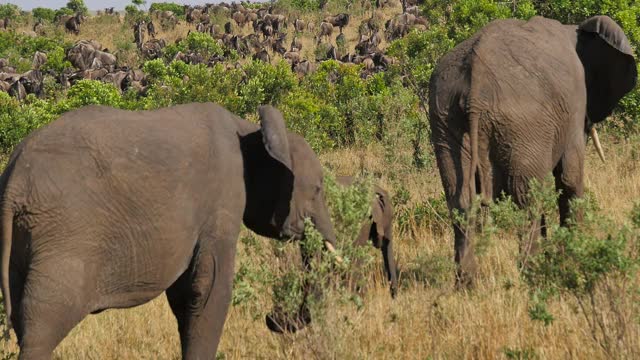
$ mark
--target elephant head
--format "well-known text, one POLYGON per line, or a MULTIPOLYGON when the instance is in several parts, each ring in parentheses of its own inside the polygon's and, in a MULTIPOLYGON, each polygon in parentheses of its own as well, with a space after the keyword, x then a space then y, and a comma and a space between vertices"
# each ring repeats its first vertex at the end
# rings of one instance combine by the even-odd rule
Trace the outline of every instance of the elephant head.
MULTIPOLYGON (((272 106, 262 106, 259 110, 261 129, 251 132, 241 138, 242 153, 245 163, 246 205, 243 218, 245 225, 250 229, 260 235, 285 241, 303 239, 305 231, 305 218, 309 218, 323 237, 327 250, 334 251, 336 240, 328 209, 324 200, 322 167, 317 157, 311 148, 301 136, 287 132, 282 114, 272 106)), ((283 314, 280 310, 267 316, 267 324, 272 331, 297 331, 311 321, 305 301, 301 306, 298 314, 283 314)), ((310 271, 309 260, 312 255, 302 251, 306 270, 310 271)), ((305 293, 309 293, 309 289, 305 289, 305 293)))
MULTIPOLYGON (((587 96, 587 117, 584 131, 591 131, 593 124, 600 122, 609 116, 620 99, 635 87, 637 80, 637 70, 633 52, 628 40, 622 28, 608 16, 595 16, 586 20, 577 26, 570 26, 571 35, 575 43, 577 53, 584 67, 587 96)), ((592 131, 597 148, 598 147, 597 134, 592 131)), ((598 149, 600 156, 604 159, 600 149, 598 149)))
MULTIPOLYGON (((354 241, 354 246, 364 246, 369 243, 377 249, 381 249, 384 265, 385 274, 390 284, 390 290, 392 298, 395 298, 398 289, 397 276, 397 270, 395 260, 393 253, 393 207, 390 196, 386 190, 378 186, 374 186, 373 191, 374 195, 371 201, 371 216, 363 224, 356 239, 354 241)), ((343 186, 349 186, 354 183, 355 178, 351 176, 340 176, 336 178, 337 183, 343 186)))

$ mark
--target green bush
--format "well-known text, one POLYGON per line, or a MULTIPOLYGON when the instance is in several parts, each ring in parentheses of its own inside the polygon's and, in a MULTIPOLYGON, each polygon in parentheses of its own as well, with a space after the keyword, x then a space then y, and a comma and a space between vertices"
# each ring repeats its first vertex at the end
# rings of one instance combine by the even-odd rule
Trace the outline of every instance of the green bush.
POLYGON ((66 7, 64 7, 55 11, 55 15, 54 20, 55 21, 59 20, 61 17, 69 15, 74 15, 74 11, 73 10, 66 7))
POLYGON ((0 17, 1 19, 8 18, 15 20, 16 17, 20 15, 21 11, 21 10, 17 5, 11 4, 1 4, 0 7, 0 17))
MULTIPOLYGON (((66 111, 83 106, 94 104, 116 107, 120 104, 121 98, 119 91, 111 84, 93 80, 80 80, 70 88, 67 94, 67 99, 59 104, 59 109, 66 111)), ((57 111, 61 113, 64 111, 57 111)))
POLYGON ((54 71, 56 74, 61 73, 66 69, 70 69, 73 68, 72 64, 67 60, 64 48, 59 46, 52 50, 47 53, 47 60, 42 67, 42 71, 54 71))
POLYGON ((56 11, 52 9, 40 7, 39 7, 32 9, 32 16, 36 19, 40 19, 44 20, 48 22, 53 22, 55 18, 56 14, 56 11))
POLYGON ((80 13, 84 15, 88 15, 88 9, 83 0, 69 0, 66 5, 66 8, 71 10, 74 13, 80 13))
POLYGON ((198 32, 190 32, 186 38, 185 38, 177 44, 168 45, 165 49, 165 58, 170 61, 180 51, 184 53, 193 52, 197 53, 203 56, 203 58, 208 59, 213 55, 221 56, 224 54, 224 50, 217 41, 207 34, 198 32))
POLYGON ((176 16, 180 17, 184 17, 185 13, 183 5, 172 3, 165 2, 155 3, 155 2, 150 5, 149 10, 150 12, 157 11, 172 11, 176 16))
POLYGON ((56 116, 50 112, 49 104, 45 101, 36 99, 31 94, 26 102, 21 104, 15 99, 11 97, 6 93, 0 91, 0 151, 5 154, 10 153, 14 146, 18 144, 21 140, 34 130, 45 124, 49 123, 56 116))

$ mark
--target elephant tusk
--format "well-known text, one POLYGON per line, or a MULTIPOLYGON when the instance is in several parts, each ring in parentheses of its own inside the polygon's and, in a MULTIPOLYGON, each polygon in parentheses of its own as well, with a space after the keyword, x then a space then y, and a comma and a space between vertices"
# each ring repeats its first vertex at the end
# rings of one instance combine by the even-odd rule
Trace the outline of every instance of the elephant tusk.
POLYGON ((590 133, 591 136, 594 142, 594 146, 595 146, 599 156, 602 161, 602 162, 606 163, 605 156, 596 130, 595 127, 592 127, 590 133))
POLYGON ((335 258, 337 262, 341 264, 343 263, 343 259, 338 255, 337 254, 336 250, 332 244, 328 241, 325 241, 325 245, 328 251, 335 255, 335 258))

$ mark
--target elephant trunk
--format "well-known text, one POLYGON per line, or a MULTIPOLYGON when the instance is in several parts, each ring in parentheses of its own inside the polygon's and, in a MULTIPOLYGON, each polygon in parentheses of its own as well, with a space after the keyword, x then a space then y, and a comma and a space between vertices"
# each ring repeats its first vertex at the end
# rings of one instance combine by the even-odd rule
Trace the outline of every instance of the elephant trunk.
POLYGON ((398 285, 397 280, 397 270, 393 253, 393 247, 391 239, 387 239, 385 236, 384 240, 383 245, 381 249, 384 261, 385 271, 387 278, 390 283, 390 290, 392 298, 396 297, 398 285))
MULTIPOLYGON (((266 323, 268 328, 272 331, 278 333, 288 332, 293 333, 302 329, 312 322, 309 306, 309 302, 322 297, 322 288, 312 281, 305 279, 303 287, 304 291, 303 300, 295 314, 288 314, 284 311, 276 306, 275 310, 266 316, 266 323)), ((335 254, 336 237, 327 208, 323 205, 317 217, 313 218, 313 222, 317 230, 323 237, 326 250, 334 254, 336 261, 342 262, 341 258, 335 254)), ((305 272, 310 272, 314 270, 312 267, 312 259, 316 254, 311 253, 302 246, 300 248, 305 272)))

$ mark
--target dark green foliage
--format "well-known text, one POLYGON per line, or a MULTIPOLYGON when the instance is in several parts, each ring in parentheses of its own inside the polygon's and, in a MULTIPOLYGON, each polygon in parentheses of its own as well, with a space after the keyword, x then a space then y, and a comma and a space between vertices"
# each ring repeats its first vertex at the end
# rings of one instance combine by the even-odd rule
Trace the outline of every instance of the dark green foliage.
POLYGON ((166 47, 164 52, 165 54, 165 58, 169 61, 174 58, 176 54, 180 51, 184 53, 194 52, 200 54, 203 58, 208 60, 211 56, 216 55, 220 56, 224 54, 224 49, 210 36, 204 33, 192 32, 188 34, 189 35, 177 44, 171 44, 166 47))
POLYGON ((32 16, 36 19, 41 19, 45 21, 52 22, 53 22, 56 15, 56 11, 52 9, 40 7, 39 7, 32 9, 32 16))
POLYGON ((53 71, 56 73, 60 73, 67 69, 72 68, 72 64, 67 60, 66 61, 65 49, 59 46, 47 52, 47 59, 46 63, 42 66, 41 70, 46 71, 53 71))
POLYGON ((55 21, 59 20, 62 16, 69 15, 74 15, 74 11, 73 10, 66 7, 64 7, 55 11, 55 15, 54 20, 55 21))
POLYGON ((80 13, 84 15, 88 15, 88 9, 83 0, 69 0, 66 5, 66 8, 70 9, 73 13, 80 13))
POLYGON ((157 11, 172 11, 176 16, 180 17, 184 17, 185 14, 183 5, 178 4, 174 3, 163 2, 155 3, 156 2, 150 4, 149 10, 150 12, 157 11))
POLYGON ((17 5, 11 4, 1 4, 0 7, 0 19, 9 18, 13 20, 15 20, 16 17, 20 15, 21 10, 20 9, 17 5))

